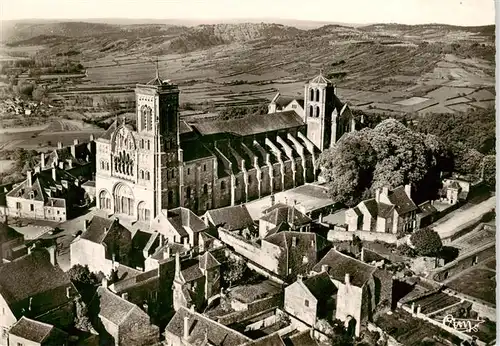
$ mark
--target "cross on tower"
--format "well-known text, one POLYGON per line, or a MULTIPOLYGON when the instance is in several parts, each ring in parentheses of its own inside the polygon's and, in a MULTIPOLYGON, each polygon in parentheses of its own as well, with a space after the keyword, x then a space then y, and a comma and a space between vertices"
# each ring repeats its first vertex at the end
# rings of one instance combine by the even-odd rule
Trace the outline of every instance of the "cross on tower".
POLYGON ((320 75, 323 75, 323 68, 320 68, 320 75))

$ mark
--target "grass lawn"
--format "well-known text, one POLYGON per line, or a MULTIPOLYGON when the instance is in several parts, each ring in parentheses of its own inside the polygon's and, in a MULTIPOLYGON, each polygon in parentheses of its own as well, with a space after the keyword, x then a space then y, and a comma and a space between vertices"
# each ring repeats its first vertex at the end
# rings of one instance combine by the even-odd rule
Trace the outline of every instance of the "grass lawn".
POLYGON ((496 300, 495 295, 496 288, 495 273, 486 269, 477 268, 472 270, 467 271, 447 284, 451 288, 457 291, 483 300, 490 303, 495 304, 496 300))

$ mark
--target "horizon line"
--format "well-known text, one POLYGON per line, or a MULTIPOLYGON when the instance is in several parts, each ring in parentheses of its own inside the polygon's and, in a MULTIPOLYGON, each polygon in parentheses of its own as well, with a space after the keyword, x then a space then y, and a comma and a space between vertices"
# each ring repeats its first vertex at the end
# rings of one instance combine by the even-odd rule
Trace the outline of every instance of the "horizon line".
MULTIPOLYGON (((271 17, 244 17, 222 18, 159 18, 149 17, 140 18, 118 17, 97 17, 75 18, 69 18, 60 17, 56 18, 22 18, 0 19, 0 23, 10 21, 58 21, 81 22, 96 20, 113 20, 136 21, 173 21, 200 22, 202 25, 204 21, 208 22, 241 21, 245 21, 248 23, 256 23, 264 21, 292 21, 308 23, 325 23, 325 25, 332 24, 332 25, 363 26, 383 24, 390 25, 405 25, 409 26, 428 25, 436 25, 474 28, 472 27, 496 26, 495 22, 488 24, 470 25, 441 23, 437 22, 426 22, 409 24, 401 22, 367 22, 363 23, 334 21, 289 18, 271 17)), ((146 24, 157 24, 155 23, 143 23, 146 24)))

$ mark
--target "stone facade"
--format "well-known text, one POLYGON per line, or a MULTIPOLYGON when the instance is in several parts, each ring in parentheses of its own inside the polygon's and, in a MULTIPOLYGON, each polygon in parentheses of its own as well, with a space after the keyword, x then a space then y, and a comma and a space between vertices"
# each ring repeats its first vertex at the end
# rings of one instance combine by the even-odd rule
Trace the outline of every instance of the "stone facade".
POLYGON ((315 101, 314 105, 321 108, 321 117, 306 116, 301 101, 292 99, 279 107, 269 106, 272 113, 225 121, 208 121, 191 124, 178 120, 179 91, 176 85, 158 78, 136 88, 137 112, 135 127, 116 121, 101 138, 96 140, 96 195, 97 207, 131 220, 153 220, 162 210, 180 206, 188 208, 199 214, 211 209, 242 203, 316 180, 318 169, 316 162, 320 151, 330 146, 333 118, 351 117, 348 106, 341 103, 335 95, 333 84, 319 75, 309 85, 323 89, 322 101, 315 101))

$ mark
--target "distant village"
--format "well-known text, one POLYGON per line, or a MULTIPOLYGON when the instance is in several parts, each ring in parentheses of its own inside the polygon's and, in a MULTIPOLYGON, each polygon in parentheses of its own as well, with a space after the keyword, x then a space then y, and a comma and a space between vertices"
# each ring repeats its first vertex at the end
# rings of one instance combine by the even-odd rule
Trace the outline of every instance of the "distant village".
MULTIPOLYGON (((452 172, 443 172, 439 198, 416 204, 412 184, 377 188, 373 196, 348 209, 330 198, 319 158, 322 152, 335 146, 343 136, 364 128, 364 119, 352 113, 347 102, 338 98, 335 85, 321 74, 304 84, 303 98, 277 94, 269 105, 269 113, 222 121, 210 119, 192 124, 179 118, 179 88, 158 75, 152 81, 136 85, 136 126, 118 118, 101 137, 65 145, 60 142, 55 150, 42 154, 29 163, 24 181, 0 186, 0 306, 0 345, 235 346, 412 345, 494 345, 496 338, 494 197, 480 199, 485 193, 481 179, 473 181, 452 172)), ((9 100, 9 112, 29 114, 37 105, 9 100)))

